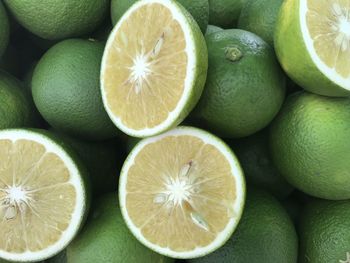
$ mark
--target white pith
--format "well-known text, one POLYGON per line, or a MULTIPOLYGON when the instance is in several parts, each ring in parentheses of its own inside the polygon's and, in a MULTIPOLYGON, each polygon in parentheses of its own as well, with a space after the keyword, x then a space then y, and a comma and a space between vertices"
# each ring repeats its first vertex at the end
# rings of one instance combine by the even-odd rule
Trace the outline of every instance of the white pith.
MULTIPOLYGON (((45 146, 47 154, 49 152, 57 154, 66 166, 70 173, 70 179, 67 183, 74 186, 76 191, 76 206, 72 215, 72 219, 66 231, 62 233, 62 235, 59 241, 43 250, 36 252, 27 251, 23 253, 11 253, 1 250, 0 251, 0 258, 1 258, 11 261, 23 262, 38 261, 49 258, 63 250, 72 240, 75 236, 81 225, 83 220, 84 211, 86 210, 86 205, 84 184, 77 168, 73 161, 61 147, 48 138, 40 134, 25 130, 4 130, 0 132, 0 140, 9 140, 13 142, 20 140, 28 140, 37 142, 45 146)), ((19 208, 26 209, 24 204, 30 202, 33 204, 34 200, 31 199, 31 192, 26 189, 25 185, 17 186, 17 185, 7 186, 7 200, 5 200, 5 210, 7 201, 10 204, 14 202, 18 202, 19 208)), ((6 216, 11 217, 15 213, 21 213, 20 209, 15 211, 10 205, 6 207, 9 209, 6 216)))
MULTIPOLYGON (((122 17, 112 31, 108 39, 102 60, 101 71, 101 83, 102 97, 106 111, 111 119, 118 128, 129 135, 137 137, 146 137, 161 133, 169 128, 179 117, 186 106, 191 95, 195 80, 197 60, 195 45, 195 41, 189 23, 177 4, 175 4, 173 0, 141 0, 134 4, 122 17), (108 50, 113 48, 113 41, 121 25, 132 13, 143 5, 151 4, 154 3, 158 3, 167 7, 171 12, 175 20, 179 22, 184 33, 186 43, 187 65, 184 92, 176 107, 161 124, 154 127, 138 130, 132 129, 124 125, 120 118, 116 117, 110 109, 107 101, 106 94, 104 90, 104 76, 105 68, 108 67, 107 60, 108 50)), ((151 54, 145 54, 141 49, 138 55, 134 59, 134 65, 131 69, 131 78, 136 84, 135 88, 136 92, 142 87, 142 82, 146 81, 148 71, 147 62, 147 55, 153 55, 151 54)), ((161 38, 156 44, 153 52, 159 52, 158 48, 161 48, 161 38)))
POLYGON ((19 213, 23 210, 27 209, 27 207, 31 207, 32 200, 30 191, 26 190, 25 187, 13 184, 13 185, 8 186, 4 189, 0 189, 6 193, 5 197, 0 204, 3 210, 4 208, 5 212, 5 219, 8 220, 13 218, 19 213))
MULTIPOLYGON (((212 135, 199 129, 188 127, 178 127, 178 128, 157 136, 145 139, 138 144, 129 155, 122 169, 119 184, 119 200, 122 213, 126 223, 131 231, 141 243, 159 253, 174 258, 194 258, 203 256, 215 250, 224 244, 226 240, 230 237, 239 222, 243 209, 245 197, 245 184, 243 174, 239 162, 225 144, 212 135), (127 175, 130 168, 134 163, 135 158, 140 151, 147 145, 158 141, 168 136, 181 136, 187 135, 199 138, 207 144, 215 146, 226 158, 229 162, 232 170, 232 175, 235 179, 236 183, 236 200, 232 207, 232 217, 222 232, 218 233, 216 238, 210 245, 203 247, 198 247, 191 251, 181 252, 177 252, 170 249, 161 247, 150 242, 143 236, 139 228, 136 227, 129 216, 126 207, 126 193, 127 175)), ((179 176, 179 180, 169 180, 165 187, 166 191, 157 195, 152 202, 159 203, 164 203, 166 199, 170 205, 182 205, 187 198, 191 196, 191 193, 196 191, 196 185, 191 179, 191 164, 183 166, 179 176), (169 203, 169 199, 175 200, 169 203)), ((206 229, 206 222, 202 219, 200 215, 195 214, 191 215, 192 221, 199 227, 206 229)))
POLYGON ((346 259, 344 260, 339 260, 339 263, 350 263, 350 252, 346 252, 346 259))
POLYGON ((147 80, 147 76, 151 73, 152 73, 150 69, 150 63, 148 62, 148 58, 146 54, 138 54, 133 60, 133 65, 130 69, 131 74, 130 75, 129 82, 133 84, 135 90, 133 91, 139 94, 144 85, 147 80))
MULTIPOLYGON (((299 22, 300 22, 303 39, 309 54, 316 67, 328 78, 333 82, 342 87, 350 91, 350 77, 346 78, 337 73, 335 69, 327 66, 320 58, 317 54, 315 50, 313 45, 313 41, 310 35, 309 31, 307 27, 306 16, 308 9, 307 4, 307 0, 299 0, 300 5, 299 16, 299 22)), ((350 48, 350 6, 348 6, 348 10, 344 10, 336 3, 334 3, 332 12, 334 16, 338 17, 338 23, 332 23, 332 29, 339 34, 337 36, 334 40, 339 47, 344 50, 350 48)))

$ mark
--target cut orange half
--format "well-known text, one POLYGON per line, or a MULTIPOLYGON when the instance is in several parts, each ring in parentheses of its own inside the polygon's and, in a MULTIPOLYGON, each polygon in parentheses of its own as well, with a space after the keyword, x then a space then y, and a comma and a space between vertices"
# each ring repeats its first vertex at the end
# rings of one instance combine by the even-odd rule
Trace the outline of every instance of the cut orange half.
POLYGON ((350 96, 350 0, 285 0, 282 6, 276 27, 275 38, 275 44, 276 52, 283 67, 292 79, 305 89, 318 94, 330 96, 350 96))
POLYGON ((75 162, 61 146, 42 133, 25 130, 5 130, 0 132, 0 255, 0 259, 19 262, 29 262, 47 259, 64 249, 75 236, 81 225, 87 208, 87 201, 84 183, 79 169, 75 162))
POLYGON ((224 244, 231 235, 239 222, 243 210, 245 195, 245 184, 241 168, 233 152, 218 138, 205 131, 189 127, 180 127, 161 135, 145 139, 136 145, 125 162, 121 174, 119 188, 120 207, 127 225, 138 240, 151 249, 161 254, 175 258, 193 258, 203 256, 210 253, 224 244))
POLYGON ((205 83, 208 61, 205 40, 198 26, 192 17, 180 4, 172 0, 141 0, 132 6, 119 21, 113 30, 107 42, 102 62, 101 77, 101 86, 104 105, 111 119, 119 129, 134 137, 146 137, 161 133, 177 125, 184 119, 197 103, 205 83))

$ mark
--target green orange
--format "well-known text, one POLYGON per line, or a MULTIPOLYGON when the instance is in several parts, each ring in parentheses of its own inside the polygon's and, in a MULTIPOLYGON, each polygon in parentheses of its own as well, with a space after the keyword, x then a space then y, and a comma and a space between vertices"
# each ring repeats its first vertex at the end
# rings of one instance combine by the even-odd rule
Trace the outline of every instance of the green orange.
MULTIPOLYGON (((209 4, 208 0, 190 0, 192 1, 184 0, 178 0, 178 2, 185 7, 190 14, 191 14, 198 24, 202 32, 204 33, 207 27, 209 18, 209 4)), ((111 0, 111 16, 113 25, 115 25, 123 15, 133 4, 137 2, 137 0, 111 0)))
POLYGON ((76 37, 91 32, 101 23, 108 12, 109 2, 108 0, 101 0, 97 1, 93 0, 77 0, 73 1, 69 0, 51 0, 50 2, 38 0, 3 0, 18 22, 29 31, 42 38, 52 40, 59 39, 63 39, 71 37, 76 37))
POLYGON ((331 262, 342 263, 347 263, 350 259, 350 253, 349 249, 350 245, 350 224, 349 220, 350 212, 350 201, 337 201, 315 200, 306 206, 302 214, 301 222, 299 231, 300 239, 300 246, 299 263, 327 263, 331 262))
POLYGON ((278 201, 272 196, 260 190, 248 188, 248 192, 246 204, 241 221, 236 231, 223 247, 219 249, 215 252, 207 256, 189 261, 191 263, 275 263, 293 263, 297 262, 298 250, 298 238, 292 221, 287 213, 278 201))
POLYGON ((305 92, 297 92, 289 97, 278 116, 274 121, 271 127, 270 137, 271 151, 274 162, 280 173, 294 186, 307 194, 321 198, 338 200, 350 198, 350 179, 349 175, 350 167, 350 146, 348 140, 350 136, 350 99, 346 98, 335 98, 320 96, 305 92))
POLYGON ((240 28, 254 33, 258 35, 262 38, 269 44, 274 47, 274 35, 276 23, 278 16, 283 0, 252 0, 246 2, 243 6, 239 19, 238 24, 238 28, 240 28))
POLYGON ((5 72, 0 70, 0 129, 16 128, 25 127, 35 127, 38 123, 38 115, 31 97, 30 97, 28 93, 23 86, 21 82, 9 74, 5 72))
POLYGON ((76 136, 92 140, 101 140, 111 138, 116 136, 117 130, 112 123, 104 109, 100 91, 100 75, 99 73, 104 45, 102 42, 90 40, 71 39, 60 42, 48 50, 40 60, 35 69, 32 80, 32 90, 35 103, 38 109, 44 118, 51 126, 60 131, 76 136))
POLYGON ((69 246, 67 250, 67 262, 82 263, 92 263, 101 262, 105 263, 124 262, 151 263, 160 263, 173 262, 173 260, 160 255, 152 251, 145 247, 135 239, 129 231, 125 224, 118 205, 117 194, 111 193, 103 196, 95 201, 89 218, 83 230, 80 234, 69 246))
POLYGON ((219 31, 206 36, 206 40, 209 56, 209 65, 207 79, 203 94, 192 116, 200 125, 216 133, 221 136, 230 138, 245 137, 253 134, 267 126, 277 114, 283 102, 285 94, 285 76, 279 66, 272 48, 263 40, 258 36, 249 32, 237 29, 219 31))

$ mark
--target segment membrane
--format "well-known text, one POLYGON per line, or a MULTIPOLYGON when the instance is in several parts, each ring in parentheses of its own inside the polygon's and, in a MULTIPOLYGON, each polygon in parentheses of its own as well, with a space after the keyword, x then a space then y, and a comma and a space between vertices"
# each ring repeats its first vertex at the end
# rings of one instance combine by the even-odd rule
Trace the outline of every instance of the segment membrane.
POLYGON ((127 127, 135 130, 139 130, 155 127, 165 121, 170 113, 174 111, 183 94, 184 90, 188 58, 185 50, 186 46, 184 33, 178 21, 174 19, 170 10, 162 4, 156 3, 151 3, 141 7, 134 11, 122 22, 113 40, 112 46, 107 52, 106 70, 103 76, 104 86, 108 108, 127 127))
POLYGON ((67 167, 61 159, 55 154, 46 150, 45 146, 37 142, 23 139, 13 142, 9 140, 0 140, 0 250, 12 253, 36 252, 44 249, 55 243, 59 240, 71 221, 76 202, 76 191, 73 185, 69 183, 70 177, 67 167))
POLYGON ((307 6, 308 10, 306 16, 307 27, 311 38, 313 42, 313 46, 320 59, 330 68, 335 70, 342 78, 349 79, 350 77, 350 0, 307 0, 307 6))
POLYGON ((129 216, 135 226, 140 229, 143 236, 151 242, 162 247, 178 252, 190 251, 198 247, 204 247, 212 243, 220 232, 224 230, 231 219, 236 216, 234 209, 236 198, 236 182, 229 162, 223 154, 214 146, 196 137, 187 135, 169 136, 145 146, 136 156, 133 164, 128 171, 126 189, 126 207, 129 216))

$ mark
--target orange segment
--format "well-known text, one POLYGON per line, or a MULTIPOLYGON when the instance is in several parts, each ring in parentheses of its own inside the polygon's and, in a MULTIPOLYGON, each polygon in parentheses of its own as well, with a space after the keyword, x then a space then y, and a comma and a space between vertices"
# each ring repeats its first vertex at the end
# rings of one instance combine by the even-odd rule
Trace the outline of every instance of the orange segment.
POLYGON ((237 200, 237 185, 230 163, 221 151, 213 145, 205 143, 202 139, 188 135, 168 136, 146 145, 139 151, 127 173, 126 194, 126 209, 132 222, 141 232, 148 241, 161 247, 170 249, 177 252, 190 251, 198 247, 205 247, 212 243, 225 228, 233 217, 237 216, 234 211, 234 205, 237 200))
POLYGON ((108 107, 114 116, 121 120, 124 125, 131 129, 138 130, 155 127, 165 121, 178 104, 183 94, 188 60, 186 52, 185 35, 179 23, 173 16, 170 10, 164 5, 157 3, 148 3, 133 11, 120 25, 112 40, 112 44, 105 54, 107 59, 102 81, 108 107), (155 24, 156 20, 160 23, 155 24))
POLYGON ((66 166, 62 160, 55 154, 47 151, 45 146, 35 141, 24 139, 13 142, 9 140, 0 140, 0 243, 0 250, 6 251, 12 253, 36 252, 45 249, 59 240, 71 221, 73 212, 76 204, 76 191, 73 185, 69 183, 70 175, 66 166))
POLYGON ((350 0, 308 0, 307 3, 308 10, 306 16, 307 25, 313 44, 315 50, 320 59, 330 68, 334 69, 342 78, 350 78, 350 0))

